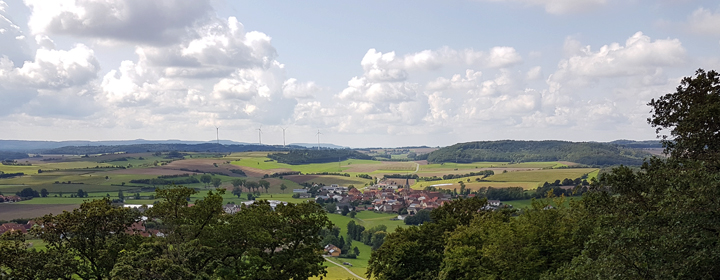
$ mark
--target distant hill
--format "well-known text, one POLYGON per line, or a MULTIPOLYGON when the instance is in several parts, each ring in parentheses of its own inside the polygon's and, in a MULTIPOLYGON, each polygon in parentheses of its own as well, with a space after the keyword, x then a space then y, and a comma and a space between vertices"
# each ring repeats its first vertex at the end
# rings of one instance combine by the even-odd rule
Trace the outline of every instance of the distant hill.
POLYGON ((653 148, 663 148, 661 143, 660 140, 652 140, 640 141, 628 140, 620 139, 622 140, 617 140, 610 142, 609 143, 618 145, 630 148, 644 149, 653 148))
MULTIPOLYGON (((17 140, 0 140, 0 150, 7 151, 13 151, 32 152, 70 146, 107 146, 126 145, 149 144, 195 144, 216 143, 216 140, 204 141, 189 141, 170 139, 172 140, 151 140, 138 139, 134 140, 97 141, 84 141, 80 140, 76 141, 39 141, 17 140)), ((231 141, 229 140, 220 140, 220 144, 227 145, 247 145, 248 143, 231 141)))
POLYGON ((622 164, 627 165, 641 165, 644 158, 649 157, 649 153, 636 149, 629 148, 618 144, 608 143, 555 141, 525 141, 503 140, 501 141, 484 141, 460 143, 434 151, 428 154, 418 156, 418 159, 427 159, 430 163, 457 162, 465 163, 482 161, 497 162, 521 162, 544 161, 568 161, 588 165, 598 165, 602 166, 622 164))
POLYGON ((8 152, 0 151, 0 161, 9 160, 14 160, 18 159, 27 158, 29 154, 17 152, 8 152))
POLYGON ((290 149, 297 149, 302 147, 295 146, 281 147, 283 146, 260 145, 226 145, 211 143, 206 143, 202 144, 146 144, 124 145, 100 146, 70 146, 57 148, 42 151, 43 154, 74 154, 78 155, 91 154, 118 153, 119 152, 132 153, 155 152, 180 151, 185 152, 216 152, 221 153, 255 151, 286 151, 290 149))
MULTIPOLYGON (((346 149, 350 147, 341 146, 333 144, 325 143, 320 143, 320 147, 322 148, 329 149, 346 149)), ((313 148, 317 148, 319 144, 315 143, 292 143, 288 145, 290 145, 299 146, 311 149, 313 148)))

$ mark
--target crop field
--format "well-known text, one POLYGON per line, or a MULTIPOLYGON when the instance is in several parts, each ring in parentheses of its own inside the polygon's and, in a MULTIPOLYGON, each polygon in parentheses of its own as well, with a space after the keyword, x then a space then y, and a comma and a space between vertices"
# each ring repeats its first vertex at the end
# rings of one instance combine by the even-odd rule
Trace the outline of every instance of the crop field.
POLYGON ((335 184, 344 185, 349 185, 362 186, 365 184, 370 182, 370 180, 357 177, 350 177, 331 175, 292 175, 283 177, 286 179, 296 183, 295 185, 299 186, 298 184, 306 182, 315 183, 321 183, 327 185, 335 184))
POLYGON ((566 169, 552 169, 534 170, 518 172, 510 172, 497 174, 490 176, 484 179, 491 181, 512 182, 537 182, 541 183, 546 182, 552 182, 556 180, 562 180, 566 178, 574 179, 580 177, 584 174, 588 174, 599 169, 595 168, 568 168, 566 169))
POLYGON ((444 185, 442 186, 437 186, 437 188, 444 189, 460 189, 460 185, 458 182, 462 180, 465 184, 466 188, 475 191, 484 187, 502 188, 515 187, 521 187, 526 190, 530 190, 534 189, 538 187, 538 183, 534 182, 477 182, 472 179, 470 183, 465 180, 468 178, 464 178, 460 179, 454 179, 437 181, 425 182, 418 182, 411 186, 411 188, 416 189, 423 189, 426 187, 434 185, 444 185), (452 185, 445 185, 450 184, 452 185))
POLYGON ((44 204, 40 205, 34 204, 8 203, 0 203, 0 220, 25 219, 40 217, 50 213, 55 214, 59 214, 65 211, 70 211, 79 207, 79 203, 71 204, 44 204))

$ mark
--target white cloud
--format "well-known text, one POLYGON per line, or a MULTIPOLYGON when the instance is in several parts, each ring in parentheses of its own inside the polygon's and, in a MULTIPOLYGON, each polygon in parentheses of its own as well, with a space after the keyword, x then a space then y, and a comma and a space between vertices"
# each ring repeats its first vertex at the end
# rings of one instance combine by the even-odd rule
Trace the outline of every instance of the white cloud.
POLYGON ((530 6, 543 6, 546 12, 552 14, 569 14, 573 13, 586 12, 605 5, 607 4, 607 0, 485 0, 483 1, 498 2, 515 2, 530 6))
POLYGON ((34 61, 27 61, 20 67, 15 67, 14 63, 6 57, 0 58, 0 83, 5 84, 6 87, 15 88, 36 88, 41 89, 45 88, 52 89, 57 89, 75 86, 84 85, 96 77, 100 68, 99 64, 94 55, 94 52, 85 45, 79 44, 69 51, 41 49, 37 50, 34 61))
POLYGON ((147 62, 151 66, 166 67, 166 75, 182 77, 211 77, 225 76, 238 68, 249 68, 258 67, 267 69, 272 66, 277 56, 276 49, 272 46, 270 37, 260 32, 245 32, 243 25, 233 16, 226 20, 214 19, 204 26, 200 27, 195 31, 200 37, 169 47, 146 47, 138 48, 138 52, 147 62))
POLYGON ((0 1, 0 47, 0 57, 5 56, 16 64, 20 64, 26 60, 32 59, 33 52, 25 42, 24 40, 19 40, 16 38, 24 38, 24 35, 21 29, 13 20, 11 15, 7 12, 8 6, 5 2, 0 1))
POLYGON ((558 69, 548 80, 552 87, 557 86, 560 81, 573 81, 579 84, 586 84, 588 78, 633 76, 642 75, 654 72, 657 67, 678 66, 686 62, 686 51, 678 39, 662 39, 653 41, 641 32, 638 32, 626 40, 625 44, 614 43, 600 47, 598 51, 592 51, 590 46, 586 46, 574 55, 559 62, 558 69))
MULTIPOLYGON (((279 124, 291 118, 298 98, 310 98, 317 88, 313 83, 304 83, 286 79, 284 66, 275 59, 277 55, 269 37, 259 32, 245 32, 241 23, 231 16, 228 20, 216 19, 208 20, 205 25, 196 27, 193 33, 200 35, 163 48, 145 46, 136 48, 137 61, 123 61, 118 69, 112 70, 105 75, 101 85, 103 102, 112 108, 117 108, 120 115, 124 111, 136 111, 140 115, 161 117, 165 120, 192 121, 202 124, 212 123, 232 126, 248 120, 266 124, 279 124)), ((124 121, 121 117, 116 125, 139 127, 153 124, 124 121)))
POLYGON ((306 83, 299 82, 294 78, 290 78, 283 83, 283 96, 287 98, 305 99, 314 98, 314 95, 322 89, 313 82, 304 82, 306 83))
POLYGON ((32 10, 28 25, 34 34, 50 34, 67 35, 116 41, 127 41, 154 44, 175 42, 187 36, 186 28, 191 27, 196 21, 209 15, 212 9, 208 0, 185 1, 181 0, 165 0, 157 1, 135 0, 120 0, 116 1, 102 0, 55 0, 51 1, 35 0, 25 0, 25 4, 29 6, 32 10))
POLYGON ((529 80, 536 80, 540 78, 542 78, 543 73, 542 72, 542 67, 540 66, 536 66, 527 71, 526 75, 526 79, 529 80))
POLYGON ((697 8, 688 18, 688 26, 691 32, 702 35, 720 36, 720 11, 712 12, 711 10, 703 8, 697 8))
POLYGON ((456 50, 448 47, 444 47, 437 50, 426 50, 401 56, 396 56, 394 52, 382 53, 374 49, 368 50, 361 62, 365 75, 369 80, 382 82, 383 81, 402 81, 406 80, 408 76, 408 72, 415 71, 429 71, 451 66, 467 66, 481 68, 503 68, 512 66, 521 63, 522 59, 515 49, 511 47, 494 47, 486 52, 470 49, 456 50))

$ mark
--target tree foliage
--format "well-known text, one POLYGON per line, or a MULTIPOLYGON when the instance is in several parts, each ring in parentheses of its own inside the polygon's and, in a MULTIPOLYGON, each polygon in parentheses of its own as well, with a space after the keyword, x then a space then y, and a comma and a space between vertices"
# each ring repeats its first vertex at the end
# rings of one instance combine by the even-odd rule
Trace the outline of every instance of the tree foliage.
POLYGON ((705 161, 709 165, 720 168, 720 75, 715 70, 707 71, 699 69, 694 77, 684 77, 674 93, 667 94, 657 99, 652 99, 648 105, 653 107, 652 114, 648 121, 663 139, 662 143, 665 148, 665 152, 676 158, 681 158, 705 161), (663 130, 669 130, 670 135, 660 135, 663 130))
POLYGON ((501 141, 484 141, 460 143, 434 151, 428 154, 419 156, 433 163, 452 162, 467 163, 483 161, 498 162, 562 161, 569 161, 589 165, 638 165, 642 164, 643 159, 651 155, 642 151, 626 148, 619 145, 607 143, 552 141, 525 141, 503 140, 501 141))
POLYGON ((268 157, 280 163, 285 163, 294 165, 314 163, 319 163, 336 162, 349 159, 372 159, 372 157, 354 150, 344 149, 322 149, 320 150, 292 150, 287 153, 277 153, 269 154, 268 157))
POLYGON ((191 206, 188 200, 196 191, 183 186, 156 190, 156 197, 160 200, 144 213, 162 235, 146 237, 134 233, 132 225, 142 221, 137 210, 112 206, 107 198, 83 203, 79 209, 55 216, 48 215, 38 220, 40 225, 32 230, 47 244, 47 251, 28 250, 22 234, 9 232, 0 238, 0 276, 15 279, 305 279, 326 274, 323 263, 320 231, 332 225, 322 208, 314 203, 279 205, 274 209, 265 201, 259 201, 233 215, 226 214, 222 207, 223 189, 210 192, 191 206))

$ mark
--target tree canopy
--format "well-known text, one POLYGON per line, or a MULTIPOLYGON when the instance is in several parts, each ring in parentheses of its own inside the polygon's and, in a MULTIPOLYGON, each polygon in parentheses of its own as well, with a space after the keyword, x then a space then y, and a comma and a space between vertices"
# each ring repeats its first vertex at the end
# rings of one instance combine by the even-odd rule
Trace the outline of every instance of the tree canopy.
POLYGON ((14 233, 6 234, 0 238, 0 275, 24 275, 20 279, 266 279, 305 279, 326 274, 323 264, 320 230, 332 226, 323 209, 314 203, 279 205, 274 209, 266 201, 259 201, 233 215, 223 212, 222 196, 225 190, 211 191, 191 206, 187 199, 197 191, 184 186, 156 190, 156 198, 161 199, 143 214, 156 223, 159 231, 147 238, 135 231, 142 222, 140 212, 134 209, 113 206, 107 198, 83 203, 79 209, 54 216, 47 215, 38 220, 39 225, 31 231, 47 243, 47 250, 27 249, 23 235, 14 233))
POLYGON ((651 156, 646 152, 639 150, 627 148, 617 144, 586 142, 549 141, 526 141, 502 140, 500 141, 483 141, 460 143, 434 151, 428 154, 418 156, 418 159, 426 159, 432 163, 451 162, 466 163, 483 161, 496 162, 520 162, 543 161, 567 161, 589 165, 640 165, 646 157, 651 156))

